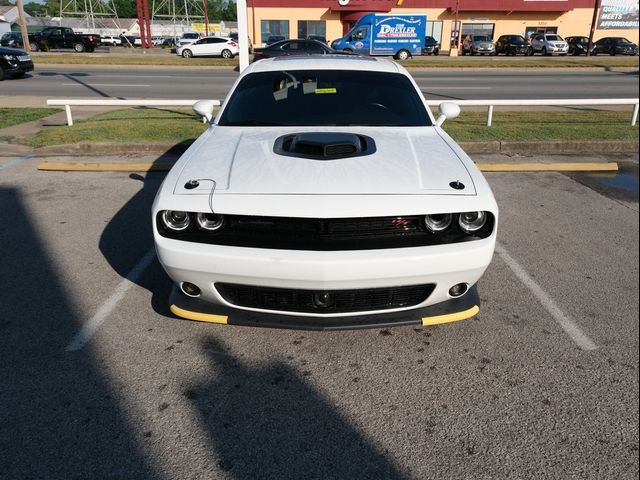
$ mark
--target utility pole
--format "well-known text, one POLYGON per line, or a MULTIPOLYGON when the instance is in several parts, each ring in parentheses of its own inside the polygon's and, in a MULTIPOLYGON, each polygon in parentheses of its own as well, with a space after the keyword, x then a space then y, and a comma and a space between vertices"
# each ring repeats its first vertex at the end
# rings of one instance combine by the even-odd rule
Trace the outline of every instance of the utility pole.
POLYGON ((18 9, 19 17, 19 24, 21 32, 23 43, 23 49, 28 52, 30 51, 30 47, 27 28, 26 21, 25 13, 24 11, 23 0, 17 0, 16 5, 18 9))
POLYGON ((593 15, 591 25, 589 39, 587 49, 587 56, 591 56, 591 51, 593 47, 593 38, 595 33, 598 13, 600 6, 601 0, 595 0, 593 15))
POLYGON ((209 34, 209 29, 208 8, 208 0, 203 0, 203 10, 204 16, 205 30, 205 34, 208 38, 209 34))

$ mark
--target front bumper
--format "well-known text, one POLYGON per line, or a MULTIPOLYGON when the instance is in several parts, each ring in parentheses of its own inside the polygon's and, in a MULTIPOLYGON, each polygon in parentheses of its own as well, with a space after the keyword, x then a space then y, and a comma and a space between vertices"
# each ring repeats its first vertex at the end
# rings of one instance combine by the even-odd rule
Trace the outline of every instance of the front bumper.
POLYGON ((10 75, 26 73, 34 70, 34 65, 32 61, 25 62, 19 61, 20 62, 15 62, 3 61, 3 69, 5 73, 10 75))
POLYGON ((469 242, 434 246, 357 251, 299 251, 234 247, 194 243, 164 238, 155 233, 156 247, 159 260, 167 273, 176 284, 187 282, 194 284, 201 289, 201 300, 213 304, 249 311, 308 317, 338 317, 388 313, 430 306, 450 300, 449 289, 459 283, 475 284, 485 271, 491 260, 495 245, 495 233, 489 238, 469 242), (267 309, 245 307, 227 302, 214 287, 217 282, 221 283, 289 289, 321 290, 341 290, 385 288, 427 284, 436 286, 426 300, 419 304, 404 308, 327 314, 301 313, 267 309))
POLYGON ((491 48, 491 47, 475 47, 471 50, 475 53, 480 54, 485 54, 487 53, 492 54, 496 52, 495 47, 491 48))
POLYGON ((477 290, 474 286, 464 296, 431 306, 408 311, 374 315, 362 315, 347 317, 334 317, 326 318, 268 314, 244 311, 222 306, 217 306, 199 299, 188 297, 181 293, 177 286, 173 287, 169 300, 171 312, 178 317, 190 320, 226 325, 313 330, 340 330, 366 328, 380 328, 413 325, 429 326, 459 321, 473 317, 479 312, 480 299, 477 290))
POLYGON ((561 47, 551 46, 547 47, 547 52, 551 54, 567 54, 569 50, 568 44, 567 46, 561 47))

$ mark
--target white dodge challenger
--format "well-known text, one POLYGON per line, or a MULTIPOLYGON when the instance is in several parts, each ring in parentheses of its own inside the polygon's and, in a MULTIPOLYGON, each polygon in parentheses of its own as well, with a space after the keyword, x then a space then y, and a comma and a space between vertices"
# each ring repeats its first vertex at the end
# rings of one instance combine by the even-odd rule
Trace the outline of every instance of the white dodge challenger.
POLYGON ((458 105, 443 102, 438 119, 434 119, 417 85, 403 67, 389 60, 343 56, 275 58, 254 63, 241 74, 214 119, 212 101, 199 101, 193 108, 211 124, 168 173, 156 197, 152 212, 155 245, 159 261, 175 284, 170 300, 171 311, 179 317, 217 323, 328 329, 415 324, 430 325, 469 318, 480 310, 476 284, 492 260, 497 235, 498 209, 490 187, 471 159, 440 127, 444 120, 459 115, 458 105))

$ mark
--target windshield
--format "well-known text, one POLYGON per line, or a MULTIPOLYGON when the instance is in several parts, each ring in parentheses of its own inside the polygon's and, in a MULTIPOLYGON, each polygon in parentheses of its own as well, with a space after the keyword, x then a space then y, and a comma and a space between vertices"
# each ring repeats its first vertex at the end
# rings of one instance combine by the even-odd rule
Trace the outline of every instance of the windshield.
POLYGON ((512 36, 508 38, 509 43, 510 42, 519 43, 526 43, 526 41, 523 36, 512 36))
POLYGON ((182 36, 182 38, 187 39, 197 39, 199 38, 199 34, 195 33, 183 33, 182 36))
POLYGON ((616 38, 618 39, 614 39, 618 42, 616 43, 625 44, 629 44, 633 43, 631 42, 625 38, 616 38))
POLYGON ((473 40, 477 42, 489 42, 491 41, 489 36, 474 36, 473 40))
POLYGON ((575 37, 574 41, 579 44, 588 44, 588 38, 586 37, 575 37))
POLYGON ((557 35, 546 35, 546 39, 549 41, 563 41, 563 39, 561 36, 557 35))
POLYGON ((246 76, 240 83, 225 106, 219 125, 224 126, 430 126, 431 122, 420 96, 408 78, 401 74, 364 71, 330 70, 306 70, 302 71, 281 71, 254 73, 246 76))

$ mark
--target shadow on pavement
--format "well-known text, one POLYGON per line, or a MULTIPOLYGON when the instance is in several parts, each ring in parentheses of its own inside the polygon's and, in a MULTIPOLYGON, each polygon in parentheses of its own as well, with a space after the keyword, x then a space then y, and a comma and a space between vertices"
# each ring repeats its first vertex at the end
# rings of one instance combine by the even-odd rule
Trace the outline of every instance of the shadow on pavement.
MULTIPOLYGON (((122 182, 139 182, 140 190, 131 197, 109 221, 100 237, 99 246, 101 252, 112 268, 124 279, 140 260, 154 247, 152 227, 151 210, 154 198, 167 172, 150 172, 144 175, 132 174, 122 182)), ((158 313, 164 316, 172 316, 168 304, 172 283, 156 259, 145 274, 134 280, 136 284, 146 289, 152 293, 152 308, 158 313)), ((187 147, 182 144, 178 144, 155 159, 153 165, 159 165, 174 162, 179 155, 187 147)))
POLYGON ((65 353, 65 347, 81 326, 66 293, 59 273, 37 234, 18 191, 8 188, 0 188, 0 203, 3 208, 3 220, 12 227, 0 229, 0 251, 4 252, 0 273, 3 280, 0 301, 3 306, 0 321, 0 427, 0 479, 152 478, 156 476, 138 449, 138 442, 144 440, 135 438, 116 399, 116 395, 89 347, 78 353, 65 353))
POLYGON ((202 343, 203 353, 211 362, 215 375, 213 382, 184 391, 184 395, 192 400, 201 416, 202 424, 210 436, 216 452, 217 467, 239 480, 262 479, 401 479, 408 478, 375 446, 354 429, 329 401, 296 371, 282 362, 257 366, 245 365, 226 351, 224 346, 210 337, 202 343))

